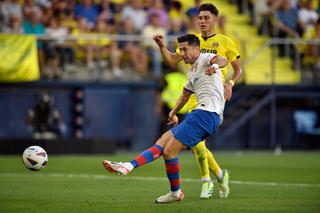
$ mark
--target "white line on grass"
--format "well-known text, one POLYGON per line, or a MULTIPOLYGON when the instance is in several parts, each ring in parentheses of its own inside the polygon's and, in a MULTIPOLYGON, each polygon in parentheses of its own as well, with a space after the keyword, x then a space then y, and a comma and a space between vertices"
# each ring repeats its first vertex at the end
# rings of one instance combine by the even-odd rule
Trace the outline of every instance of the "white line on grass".
MULTIPOLYGON (((8 177, 29 176, 34 175, 36 178, 36 176, 41 177, 48 176, 46 177, 77 178, 83 178, 104 179, 111 179, 113 180, 118 179, 122 179, 123 178, 117 176, 101 175, 95 174, 97 175, 82 174, 60 173, 34 173, 30 174, 26 173, 0 173, 0 177, 8 177)), ((291 183, 269 182, 265 182, 247 181, 234 180, 230 181, 231 184, 244 185, 250 185, 271 186, 276 186, 297 187, 319 187, 320 189, 320 184, 297 183, 291 183)), ((124 178, 130 180, 147 181, 167 181, 167 178, 157 177, 153 177, 133 176, 129 176, 124 178)), ((198 179, 186 178, 181 178, 182 182, 200 182, 200 180, 198 179)))

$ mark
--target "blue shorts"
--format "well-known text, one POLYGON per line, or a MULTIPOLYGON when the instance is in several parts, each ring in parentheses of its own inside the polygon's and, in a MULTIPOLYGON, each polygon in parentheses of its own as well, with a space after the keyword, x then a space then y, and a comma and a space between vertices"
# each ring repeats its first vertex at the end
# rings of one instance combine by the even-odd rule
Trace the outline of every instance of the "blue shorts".
POLYGON ((172 132, 175 138, 176 139, 188 147, 192 148, 207 137, 214 134, 220 123, 220 118, 218 114, 214 112, 211 112, 199 109, 197 109, 189 113, 188 113, 183 121, 179 124, 171 129, 172 132))

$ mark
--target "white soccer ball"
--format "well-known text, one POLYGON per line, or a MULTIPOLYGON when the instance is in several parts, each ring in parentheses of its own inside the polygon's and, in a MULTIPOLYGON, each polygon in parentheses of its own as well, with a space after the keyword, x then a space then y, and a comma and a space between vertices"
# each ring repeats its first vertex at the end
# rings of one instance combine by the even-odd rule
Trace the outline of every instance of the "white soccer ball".
POLYGON ((30 146, 24 150, 22 157, 24 165, 29 169, 33 171, 38 171, 45 167, 46 166, 48 162, 48 158, 47 154, 45 150, 39 146, 30 146))

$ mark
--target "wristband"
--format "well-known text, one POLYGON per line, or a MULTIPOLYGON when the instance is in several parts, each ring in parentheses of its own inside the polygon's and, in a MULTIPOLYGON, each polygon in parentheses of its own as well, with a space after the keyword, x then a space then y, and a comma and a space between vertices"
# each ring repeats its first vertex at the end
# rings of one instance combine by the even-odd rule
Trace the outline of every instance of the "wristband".
POLYGON ((218 64, 213 64, 210 66, 216 68, 214 69, 219 69, 220 68, 218 64))
POLYGON ((233 86, 232 87, 236 84, 235 83, 232 79, 227 82, 229 83, 233 86))

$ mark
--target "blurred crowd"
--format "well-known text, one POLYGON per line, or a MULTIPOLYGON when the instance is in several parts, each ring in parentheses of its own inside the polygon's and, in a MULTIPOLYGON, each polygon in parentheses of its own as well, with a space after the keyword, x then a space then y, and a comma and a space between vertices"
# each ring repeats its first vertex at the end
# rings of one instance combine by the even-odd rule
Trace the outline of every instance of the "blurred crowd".
MULTIPOLYGON (((52 39, 40 39, 37 43, 41 76, 45 78, 60 78, 62 73, 77 70, 74 65, 80 61, 84 66, 86 70, 110 70, 113 78, 124 78, 129 73, 125 70, 125 66, 130 67, 130 75, 142 79, 150 78, 157 79, 163 76, 161 56, 155 44, 152 40, 152 36, 157 33, 169 36, 176 36, 188 32, 194 33, 199 31, 197 21, 197 9, 203 1, 199 0, 5 0, 0 3, 0 32, 10 34, 29 34, 44 35, 52 39), (66 40, 64 36, 73 35, 87 35, 92 36, 100 34, 119 35, 123 37, 133 35, 140 35, 141 40, 129 39, 122 40, 105 37, 101 39, 90 39, 66 40)), ((287 38, 298 37, 308 39, 320 39, 319 4, 320 0, 228 0, 232 3, 237 3, 240 13, 246 12, 250 13, 252 24, 257 25, 258 33, 274 37, 287 38)), ((306 45, 298 50, 303 53, 305 59, 310 58, 312 63, 320 54, 319 48, 315 45, 306 45)), ((224 33, 225 17, 221 16, 218 23, 219 33, 224 33)), ((279 55, 283 57, 287 54, 283 45, 279 45, 279 55)), ((169 49, 175 50, 174 43, 169 44, 169 49)), ((298 49, 291 44, 292 49, 298 49)))
MULTIPOLYGON (((252 23, 257 26, 259 35, 269 35, 270 37, 283 38, 300 38, 304 40, 320 39, 320 0, 236 0, 239 12, 243 14, 247 10, 250 15, 252 23)), ((320 45, 311 44, 299 45, 288 45, 278 44, 279 52, 279 56, 282 57, 289 56, 293 61, 297 61, 297 55, 301 60, 303 65, 312 67, 310 68, 320 70, 320 45)))
POLYGON ((119 78, 124 76, 122 65, 127 63, 135 71, 135 75, 140 79, 151 78, 160 78, 163 74, 161 68, 162 64, 160 54, 151 38, 156 32, 165 35, 180 35, 186 32, 191 21, 197 14, 197 9, 194 5, 199 6, 202 0, 190 1, 156 0, 77 0, 5 0, 0 5, 0 32, 11 34, 32 34, 48 36, 55 39, 51 41, 40 39, 37 44, 39 52, 39 63, 42 77, 60 78, 61 71, 72 70, 77 59, 81 58, 88 70, 98 68, 102 70, 109 67, 113 76, 119 78), (81 39, 74 41, 67 41, 63 38, 68 35, 98 35, 96 34, 135 35, 141 35, 141 40, 123 40, 115 41, 107 38, 91 40, 81 39))

